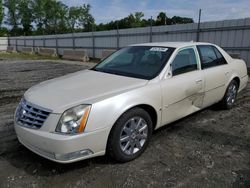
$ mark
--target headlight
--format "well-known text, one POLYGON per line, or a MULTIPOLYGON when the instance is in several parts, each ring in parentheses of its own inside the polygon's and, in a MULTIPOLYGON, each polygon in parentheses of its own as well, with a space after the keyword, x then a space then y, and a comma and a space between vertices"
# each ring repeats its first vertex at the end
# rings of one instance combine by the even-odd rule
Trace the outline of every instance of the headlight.
POLYGON ((63 133, 66 134, 74 134, 81 133, 84 131, 87 121, 91 107, 90 105, 80 105, 75 107, 74 107, 65 111, 62 115, 57 126, 56 131, 57 132, 63 133))

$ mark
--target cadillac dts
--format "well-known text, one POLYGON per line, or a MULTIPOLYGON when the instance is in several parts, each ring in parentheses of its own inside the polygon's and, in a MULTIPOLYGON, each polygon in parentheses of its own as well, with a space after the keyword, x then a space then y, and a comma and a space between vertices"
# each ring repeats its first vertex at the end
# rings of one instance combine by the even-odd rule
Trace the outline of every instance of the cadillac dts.
POLYGON ((234 59, 221 48, 213 44, 207 43, 185 42, 163 42, 157 43, 137 44, 122 48, 109 56, 90 70, 84 70, 40 83, 26 91, 16 110, 14 119, 15 123, 15 130, 20 143, 39 155, 51 160, 62 163, 68 163, 93 157, 108 154, 118 161, 125 162, 135 159, 145 151, 154 130, 216 103, 223 109, 232 109, 238 93, 246 86, 248 79, 246 64, 242 59, 234 59))

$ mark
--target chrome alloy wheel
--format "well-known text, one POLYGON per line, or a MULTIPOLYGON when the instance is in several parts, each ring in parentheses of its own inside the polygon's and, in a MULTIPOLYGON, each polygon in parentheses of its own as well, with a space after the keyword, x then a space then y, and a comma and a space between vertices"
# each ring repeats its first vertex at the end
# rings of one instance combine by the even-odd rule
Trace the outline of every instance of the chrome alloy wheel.
POLYGON ((141 117, 140 117, 136 116, 138 117, 133 117, 128 120, 124 125, 121 131, 120 138, 120 147, 123 152, 128 155, 132 155, 139 151, 142 148, 146 141, 148 137, 148 126, 145 120, 141 117))
POLYGON ((227 99, 226 100, 228 105, 233 105, 236 99, 237 93, 237 86, 235 84, 231 84, 228 89, 227 95, 227 99))

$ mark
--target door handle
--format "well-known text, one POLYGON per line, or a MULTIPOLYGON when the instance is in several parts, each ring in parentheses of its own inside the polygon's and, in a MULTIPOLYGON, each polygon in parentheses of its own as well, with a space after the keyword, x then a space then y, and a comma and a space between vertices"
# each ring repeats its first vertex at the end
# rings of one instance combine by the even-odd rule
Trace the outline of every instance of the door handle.
POLYGON ((195 81, 197 83, 195 84, 200 84, 202 81, 202 79, 199 79, 195 81))

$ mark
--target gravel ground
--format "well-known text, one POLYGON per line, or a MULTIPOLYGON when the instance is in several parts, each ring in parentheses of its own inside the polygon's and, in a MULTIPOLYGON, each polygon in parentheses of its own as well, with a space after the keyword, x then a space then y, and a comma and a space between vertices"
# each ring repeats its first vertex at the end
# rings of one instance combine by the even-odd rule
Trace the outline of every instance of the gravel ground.
POLYGON ((99 157, 66 165, 58 164, 45 159, 31 152, 20 144, 18 141, 13 128, 13 116, 15 108, 24 92, 30 87, 42 81, 87 68, 93 64, 72 63, 64 61, 60 62, 38 61, 0 61, 0 115, 1 119, 0 124, 0 187, 94 187, 98 188, 109 187, 209 187, 250 187, 250 82, 247 87, 238 97, 237 105, 231 111, 222 111, 216 106, 211 107, 194 114, 156 131, 153 136, 148 148, 142 156, 131 162, 122 164, 118 164, 106 157, 99 157))

